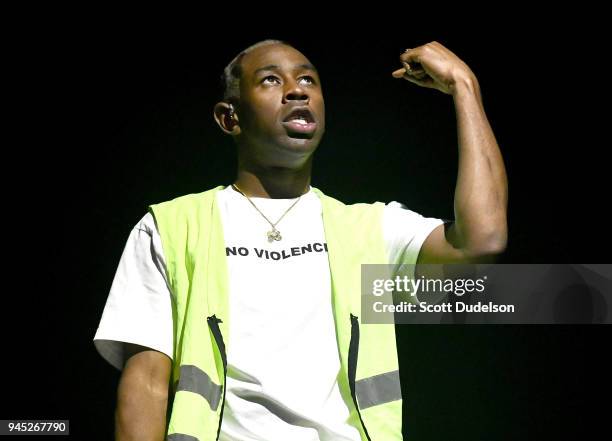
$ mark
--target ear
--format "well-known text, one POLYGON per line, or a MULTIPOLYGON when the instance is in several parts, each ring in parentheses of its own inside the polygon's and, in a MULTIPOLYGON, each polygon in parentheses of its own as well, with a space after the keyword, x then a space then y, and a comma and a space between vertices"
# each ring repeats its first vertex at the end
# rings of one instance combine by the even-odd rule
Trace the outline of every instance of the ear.
POLYGON ((224 133, 234 136, 239 135, 241 132, 238 116, 235 111, 231 113, 231 105, 226 102, 218 102, 214 107, 214 118, 216 122, 224 133))

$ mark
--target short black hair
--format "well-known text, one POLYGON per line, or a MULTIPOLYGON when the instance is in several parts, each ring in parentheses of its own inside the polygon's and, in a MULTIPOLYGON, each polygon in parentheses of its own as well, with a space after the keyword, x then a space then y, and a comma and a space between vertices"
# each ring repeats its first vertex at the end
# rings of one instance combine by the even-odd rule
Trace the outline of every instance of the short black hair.
POLYGON ((262 46, 276 44, 280 44, 292 47, 292 45, 280 40, 268 39, 257 42, 242 51, 225 67, 222 76, 223 100, 228 101, 240 98, 240 80, 242 72, 241 61, 244 56, 255 49, 262 46))

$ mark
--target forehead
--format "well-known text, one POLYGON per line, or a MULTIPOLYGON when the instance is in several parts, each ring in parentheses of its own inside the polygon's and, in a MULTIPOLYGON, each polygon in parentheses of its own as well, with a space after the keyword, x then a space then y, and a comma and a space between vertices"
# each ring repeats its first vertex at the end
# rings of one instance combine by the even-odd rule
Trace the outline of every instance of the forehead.
POLYGON ((291 70, 298 66, 307 65, 311 64, 309 60, 300 52, 292 47, 280 44, 272 44, 263 46, 257 48, 245 55, 242 60, 242 71, 245 76, 251 76, 256 70, 266 66, 274 65, 279 67, 282 70, 291 70))

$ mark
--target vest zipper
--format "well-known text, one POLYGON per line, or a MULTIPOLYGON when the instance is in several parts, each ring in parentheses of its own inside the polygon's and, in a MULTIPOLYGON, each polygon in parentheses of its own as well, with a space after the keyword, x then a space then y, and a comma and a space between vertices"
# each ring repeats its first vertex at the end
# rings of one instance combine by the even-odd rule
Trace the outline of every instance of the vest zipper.
POLYGON ((219 422, 216 439, 217 440, 219 439, 221 426, 222 422, 225 398, 226 391, 227 369, 227 363, 225 347, 220 329, 218 323, 223 321, 213 314, 211 317, 207 317, 207 321, 212 333, 214 337, 222 358, 224 373, 223 391, 223 395, 221 403, 221 408, 219 422))
POLYGON ((358 359, 359 337, 359 326, 358 317, 350 313, 351 327, 351 335, 349 347, 348 364, 348 368, 349 384, 352 398, 365 434, 368 441, 371 441, 371 439, 362 418, 356 397, 355 388, 356 368, 358 359))

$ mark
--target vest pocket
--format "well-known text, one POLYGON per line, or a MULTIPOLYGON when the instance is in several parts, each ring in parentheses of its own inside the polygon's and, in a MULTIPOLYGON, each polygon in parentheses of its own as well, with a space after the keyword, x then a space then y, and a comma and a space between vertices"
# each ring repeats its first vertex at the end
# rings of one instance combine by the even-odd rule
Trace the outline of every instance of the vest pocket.
POLYGON ((358 317, 350 313, 351 327, 351 335, 349 347, 348 364, 349 388, 350 386, 351 395, 363 429, 367 439, 371 441, 371 439, 365 426, 356 397, 356 390, 355 383, 357 362, 358 360, 359 336, 359 326, 358 317))
POLYGON ((207 317, 207 321, 216 343, 221 356, 223 365, 224 373, 224 378, 223 383, 221 386, 223 389, 223 394, 221 402, 221 407, 217 432, 216 439, 217 441, 219 438, 222 421, 225 399, 226 392, 227 370, 227 362, 225 345, 223 339, 220 329, 218 324, 223 321, 214 315, 207 317))

